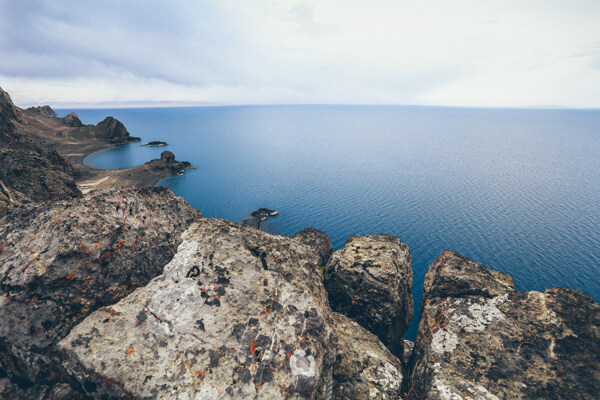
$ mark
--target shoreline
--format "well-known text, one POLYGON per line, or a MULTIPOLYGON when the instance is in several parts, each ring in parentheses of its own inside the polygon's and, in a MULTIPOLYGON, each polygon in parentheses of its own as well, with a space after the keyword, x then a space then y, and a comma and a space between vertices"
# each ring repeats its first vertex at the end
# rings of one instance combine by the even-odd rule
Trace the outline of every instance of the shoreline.
POLYGON ((78 189, 84 194, 92 190, 101 189, 124 188, 140 188, 154 186, 162 179, 176 174, 183 168, 171 152, 167 152, 173 157, 163 160, 158 159, 150 160, 144 164, 133 167, 120 169, 99 169, 86 164, 85 159, 91 155, 102 151, 111 150, 123 145, 141 142, 140 138, 131 137, 124 126, 116 120, 106 117, 114 125, 119 126, 118 136, 113 136, 101 127, 92 125, 70 126, 65 123, 62 118, 50 117, 43 114, 15 108, 15 112, 20 118, 14 122, 19 131, 40 145, 57 152, 73 168, 73 177, 78 189))

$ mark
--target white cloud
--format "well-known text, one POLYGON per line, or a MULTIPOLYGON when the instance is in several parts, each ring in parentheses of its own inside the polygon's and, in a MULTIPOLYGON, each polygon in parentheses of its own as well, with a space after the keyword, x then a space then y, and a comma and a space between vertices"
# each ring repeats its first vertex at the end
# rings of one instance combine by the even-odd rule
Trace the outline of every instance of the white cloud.
POLYGON ((381 0, 369 2, 333 0, 277 1, 273 0, 165 1, 98 1, 93 8, 80 2, 61 0, 41 8, 9 0, 0 0, 0 32, 0 77, 0 83, 17 102, 164 102, 213 104, 308 103, 438 104, 483 106, 525 106, 548 105, 600 107, 600 1, 508 1, 500 2, 467 0, 458 2, 381 0))

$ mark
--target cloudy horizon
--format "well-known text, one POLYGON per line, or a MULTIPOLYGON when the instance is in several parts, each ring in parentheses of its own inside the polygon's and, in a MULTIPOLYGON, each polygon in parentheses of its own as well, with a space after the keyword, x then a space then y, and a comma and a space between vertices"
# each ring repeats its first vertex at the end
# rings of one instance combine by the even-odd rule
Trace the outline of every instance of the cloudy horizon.
POLYGON ((0 0, 0 85, 19 106, 49 104, 55 107, 109 107, 183 105, 295 104, 357 104, 600 108, 600 2, 586 0, 522 1, 406 1, 380 0, 373 2, 326 0, 275 1, 271 0, 131 1, 103 0, 90 4, 69 0, 35 3, 10 0, 0 0))

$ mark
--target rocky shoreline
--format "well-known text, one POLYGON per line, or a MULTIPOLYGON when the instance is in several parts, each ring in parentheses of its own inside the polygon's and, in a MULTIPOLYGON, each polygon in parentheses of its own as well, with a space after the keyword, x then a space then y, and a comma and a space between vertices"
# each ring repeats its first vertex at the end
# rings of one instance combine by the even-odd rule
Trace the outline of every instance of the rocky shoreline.
POLYGON ((0 90, 0 394, 1 399, 377 399, 597 399, 600 392, 600 304, 579 290, 552 288, 543 293, 515 291, 512 276, 488 268, 447 249, 431 264, 425 277, 417 337, 414 344, 402 339, 414 314, 412 258, 409 245, 390 235, 353 236, 335 253, 326 233, 308 227, 292 237, 277 236, 250 227, 277 212, 259 208, 243 226, 226 220, 207 218, 167 188, 139 188, 151 177, 175 174, 190 166, 169 152, 137 169, 97 172, 72 162, 92 148, 109 148, 113 140, 131 141, 127 132, 112 120, 98 126, 79 126, 76 116, 52 117, 50 107, 20 110, 0 90))
POLYGON ((25 191, 36 194, 36 200, 75 197, 94 189, 126 188, 132 187, 137 188, 151 186, 163 178, 182 173, 183 170, 193 167, 188 163, 177 161, 171 152, 163 152, 164 157, 136 167, 117 170, 101 170, 84 165, 83 159, 93 153, 112 148, 116 146, 140 141, 140 138, 131 136, 123 124, 112 117, 107 117, 96 125, 84 125, 74 112, 59 119, 50 106, 34 107, 23 110, 13 104, 8 94, 0 88, 0 150, 13 152, 2 157, 15 161, 10 167, 6 166, 0 172, 0 180, 5 184, 0 189, 0 207, 15 201, 27 201, 27 196, 19 191, 9 190, 12 184, 21 188, 29 186, 25 191), (19 165, 31 164, 25 175, 17 178, 19 165), (56 172, 57 167, 63 174, 58 176, 56 172))

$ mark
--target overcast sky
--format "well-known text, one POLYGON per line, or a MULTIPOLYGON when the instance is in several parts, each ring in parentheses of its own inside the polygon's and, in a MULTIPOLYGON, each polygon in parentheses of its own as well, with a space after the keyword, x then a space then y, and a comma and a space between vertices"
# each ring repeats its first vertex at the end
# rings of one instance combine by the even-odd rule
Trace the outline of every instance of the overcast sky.
POLYGON ((148 0, 110 1, 53 0, 45 1, 0 0, 0 84, 18 105, 45 104, 56 106, 103 106, 185 104, 287 104, 291 103, 416 104, 483 106, 549 106, 600 107, 600 0, 362 0, 224 0, 152 1, 148 0))

